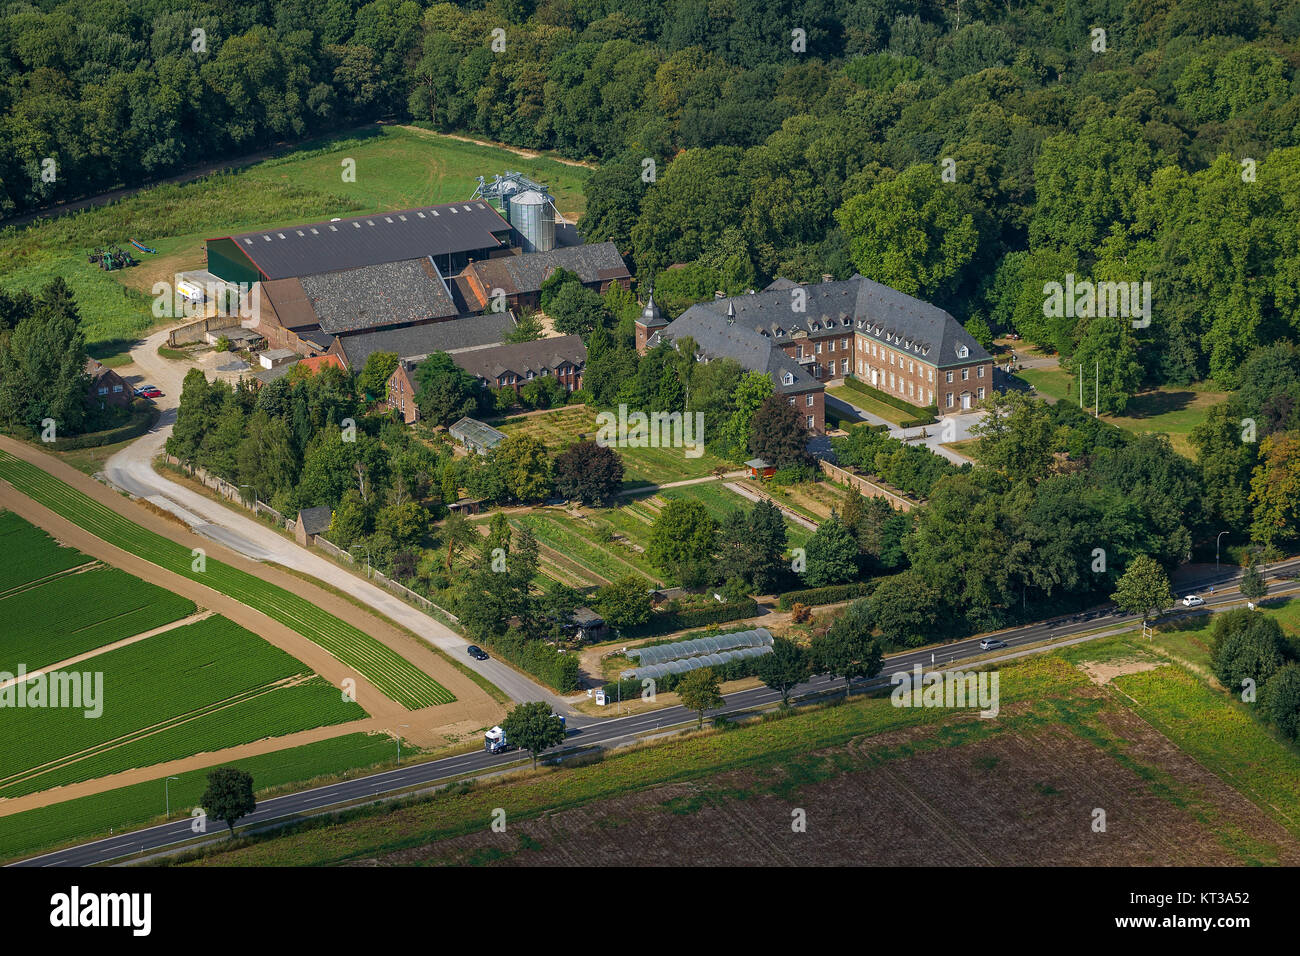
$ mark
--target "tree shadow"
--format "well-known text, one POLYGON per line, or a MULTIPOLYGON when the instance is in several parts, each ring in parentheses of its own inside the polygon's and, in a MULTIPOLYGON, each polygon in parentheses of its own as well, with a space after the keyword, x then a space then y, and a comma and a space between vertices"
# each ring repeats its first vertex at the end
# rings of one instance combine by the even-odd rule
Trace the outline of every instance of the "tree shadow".
POLYGON ((1155 390, 1136 395, 1129 400, 1124 413, 1125 417, 1140 419, 1149 418, 1184 410, 1196 399, 1196 393, 1191 391, 1167 391, 1155 390))

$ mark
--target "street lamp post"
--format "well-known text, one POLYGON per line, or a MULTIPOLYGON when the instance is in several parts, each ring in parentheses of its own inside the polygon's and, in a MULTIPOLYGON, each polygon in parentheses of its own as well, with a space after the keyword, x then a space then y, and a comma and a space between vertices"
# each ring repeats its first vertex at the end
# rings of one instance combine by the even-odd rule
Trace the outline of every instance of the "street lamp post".
POLYGON ((398 724, 399 730, 397 736, 397 765, 400 766, 401 752, 401 739, 400 728, 409 728, 410 724, 398 724))
POLYGON ((1216 537, 1216 571, 1218 570, 1220 561, 1219 554, 1220 556, 1220 540, 1223 535, 1229 533, 1228 531, 1221 531, 1216 537))
POLYGON ((166 814, 166 819, 170 819, 169 785, 171 780, 178 780, 179 778, 175 776, 170 776, 165 779, 165 792, 166 814))
POLYGON ((370 561, 368 545, 355 545, 347 549, 349 554, 357 547, 362 547, 366 555, 366 575, 368 579, 370 575, 370 561))

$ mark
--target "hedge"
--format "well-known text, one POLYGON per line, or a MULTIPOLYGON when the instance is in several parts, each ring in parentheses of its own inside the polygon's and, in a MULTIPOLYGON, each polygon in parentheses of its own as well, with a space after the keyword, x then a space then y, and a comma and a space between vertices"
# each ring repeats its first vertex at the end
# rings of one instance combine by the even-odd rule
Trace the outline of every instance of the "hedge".
POLYGON ((755 616, 758 612, 757 602, 751 598, 743 601, 689 610, 652 614, 650 620, 644 624, 620 630, 623 637, 638 638, 737 620, 755 616))
POLYGON ((151 405, 133 413, 130 421, 123 425, 101 431, 83 434, 67 438, 59 438, 52 444, 55 451, 64 451, 109 445, 137 438, 147 432, 157 420, 160 414, 156 406, 151 405))
POLYGON ((815 605, 836 603, 867 595, 873 590, 873 582, 853 582, 846 584, 785 592, 780 595, 777 606, 781 610, 789 610, 796 603, 807 605, 815 605))
POLYGON ((937 423, 937 419, 932 416, 926 416, 921 418, 905 419, 900 422, 900 427, 905 429, 915 427, 932 425, 937 423))
POLYGON ((851 389, 856 389, 873 398, 900 410, 911 413, 918 418, 938 412, 936 404, 921 408, 869 385, 857 378, 850 378, 845 380, 845 385, 851 389))
POLYGON ((579 661, 577 655, 563 653, 543 641, 526 638, 517 631, 512 630, 503 635, 481 641, 507 661, 525 671, 560 693, 570 693, 579 689, 579 661))

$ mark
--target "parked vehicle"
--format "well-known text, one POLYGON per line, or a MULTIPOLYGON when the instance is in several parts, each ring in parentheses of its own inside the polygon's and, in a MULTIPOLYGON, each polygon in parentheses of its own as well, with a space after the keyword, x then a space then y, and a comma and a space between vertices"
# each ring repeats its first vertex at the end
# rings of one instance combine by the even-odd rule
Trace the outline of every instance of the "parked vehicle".
POLYGON ((1193 594, 1184 597, 1182 601, 1183 606, 1188 607, 1196 607, 1204 605, 1205 601, 1197 595, 1193 594))
POLYGON ((472 658, 476 660, 483 661, 489 659, 489 655, 476 645, 469 645, 467 648, 467 654, 472 658))

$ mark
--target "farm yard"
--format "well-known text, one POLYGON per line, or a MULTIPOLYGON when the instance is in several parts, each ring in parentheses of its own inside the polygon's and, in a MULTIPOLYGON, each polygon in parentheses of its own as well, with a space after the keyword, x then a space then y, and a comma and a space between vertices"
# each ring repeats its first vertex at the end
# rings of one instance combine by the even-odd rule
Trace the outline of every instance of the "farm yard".
POLYGON ((79 301, 97 304, 82 319, 91 355, 111 362, 157 322, 151 313, 153 283, 174 281, 175 272, 204 268, 204 238, 293 222, 315 222, 338 216, 468 199, 479 177, 516 169, 549 185, 566 217, 576 219, 583 209, 582 185, 588 170, 543 157, 525 158, 507 149, 470 143, 429 131, 387 126, 310 141, 282 156, 270 158, 233 173, 215 174, 191 183, 156 186, 112 204, 17 229, 0 231, 0 260, 5 261, 5 288, 39 288, 56 275, 62 275, 79 301), (147 243, 158 251, 132 268, 106 272, 85 261, 90 248, 123 244, 142 222, 151 224, 147 243), (340 163, 345 158, 356 160, 356 181, 343 182, 340 163))
POLYGON ((260 611, 315 643, 371 682, 379 691, 409 710, 450 702, 456 698, 446 688, 394 650, 352 624, 335 617, 299 595, 214 559, 207 559, 204 570, 194 569, 194 555, 184 546, 135 523, 36 466, 0 450, 0 477, 29 497, 105 541, 154 564, 202 584, 260 611))

